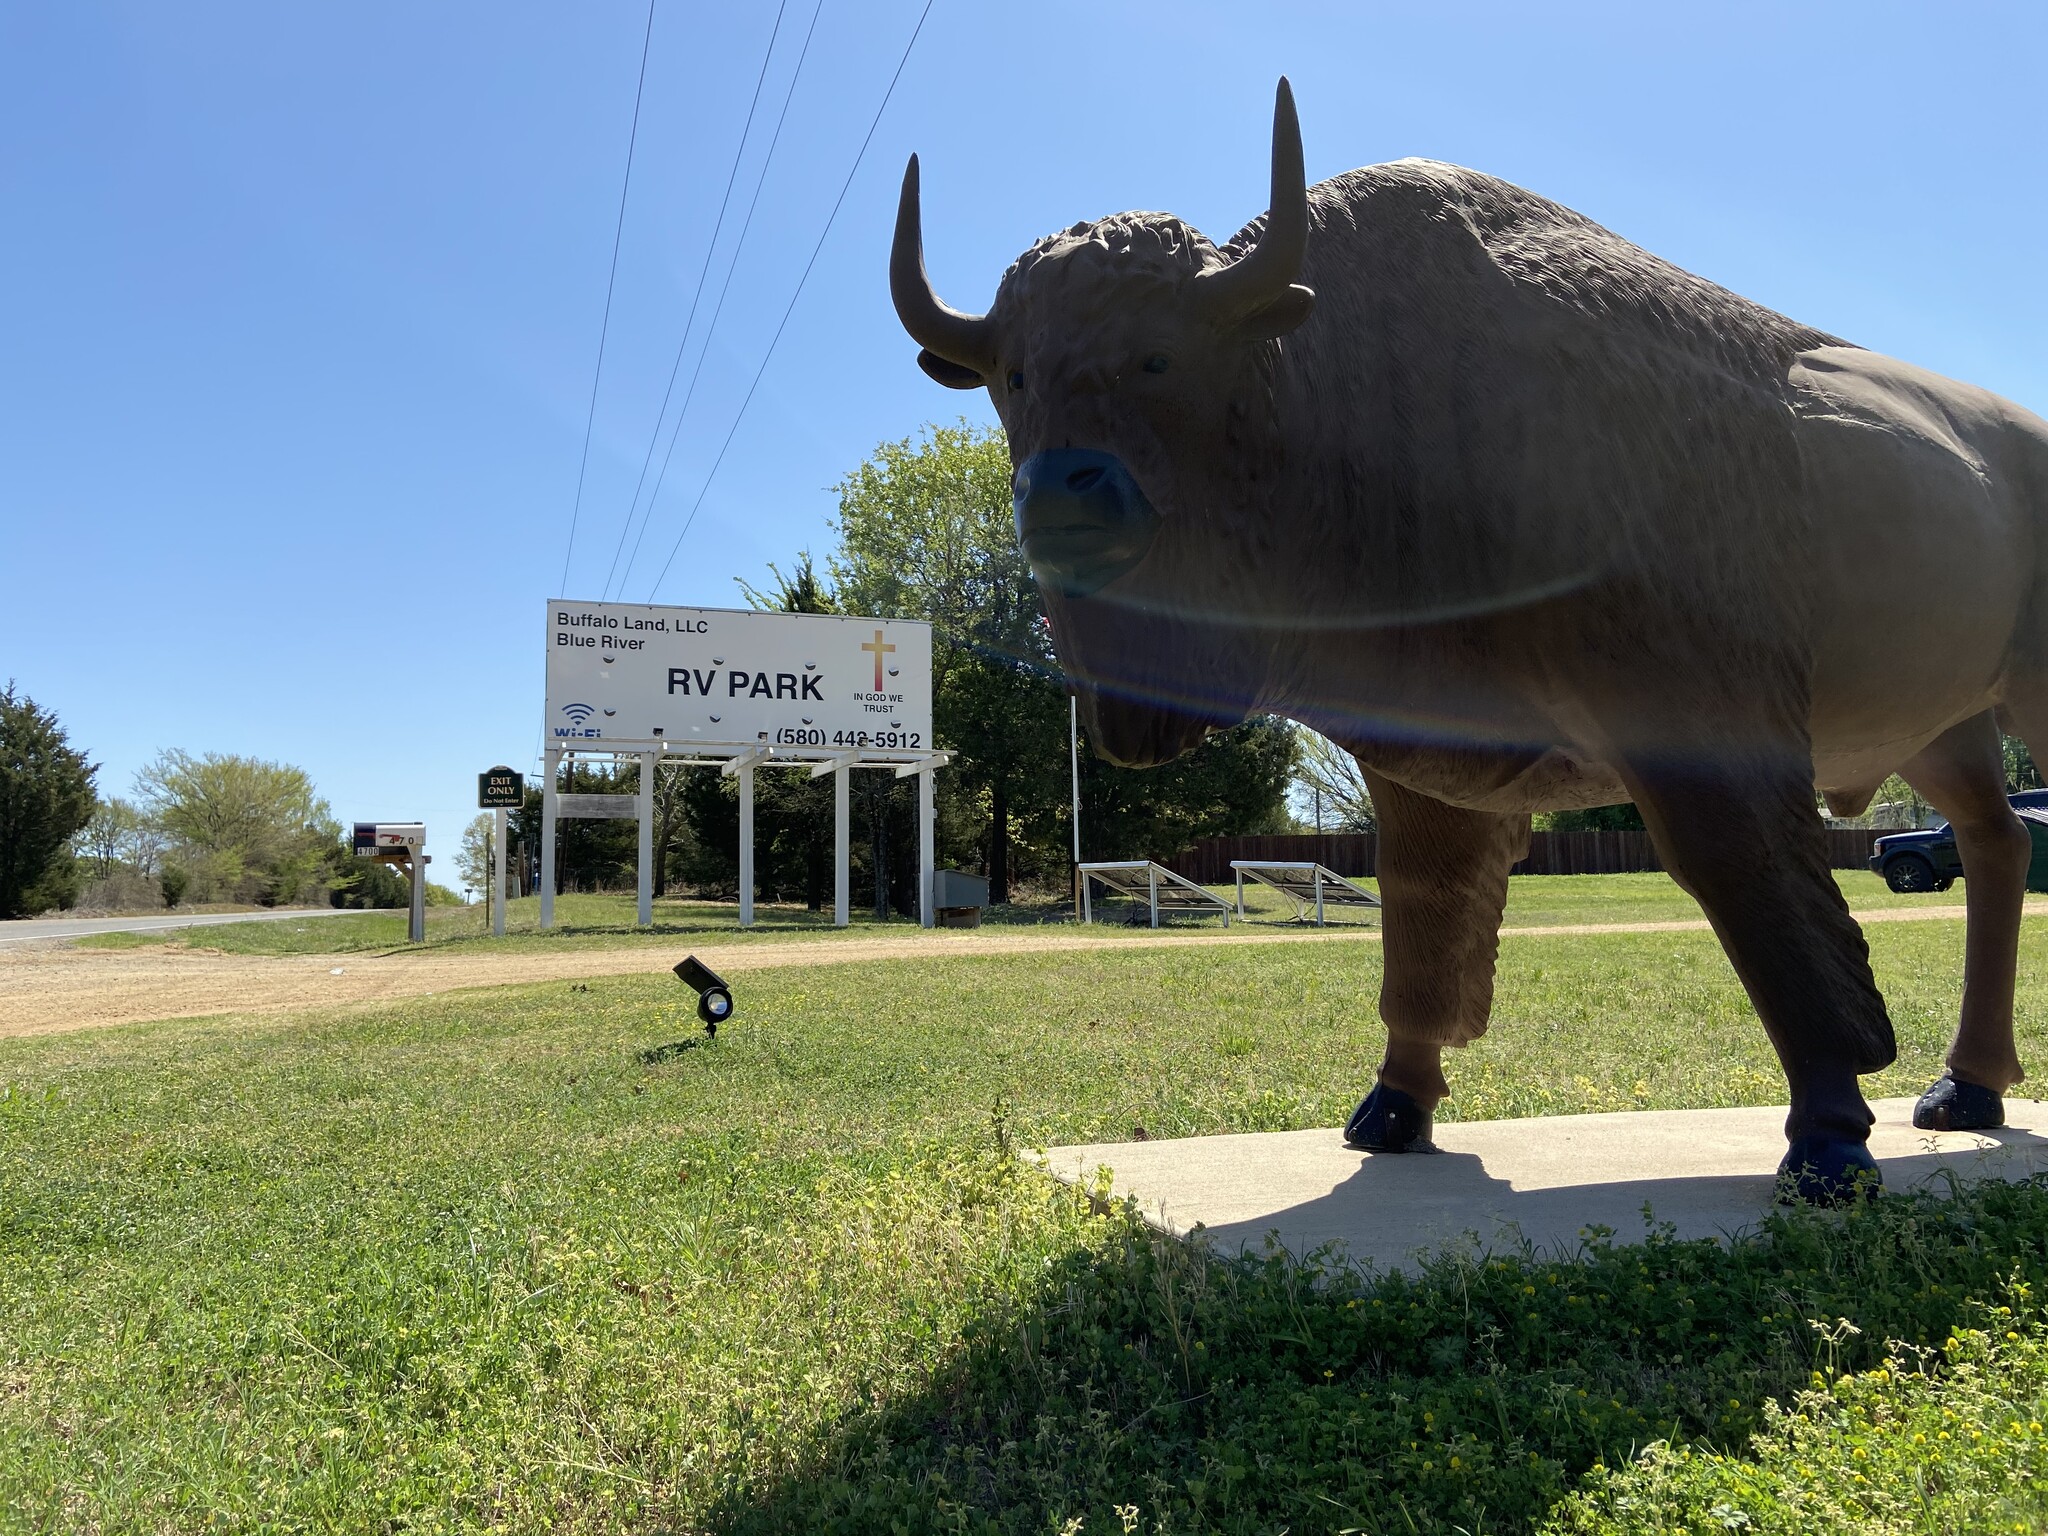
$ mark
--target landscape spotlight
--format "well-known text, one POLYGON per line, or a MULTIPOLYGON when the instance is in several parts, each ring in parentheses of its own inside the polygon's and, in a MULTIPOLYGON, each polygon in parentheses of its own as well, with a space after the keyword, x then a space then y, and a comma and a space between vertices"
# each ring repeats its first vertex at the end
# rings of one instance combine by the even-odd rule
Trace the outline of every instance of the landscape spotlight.
POLYGON ((692 955, 679 962, 673 969, 678 978, 698 992, 697 1012, 710 1034, 715 1036, 718 1025, 730 1018, 734 1008, 731 990, 720 977, 692 955))

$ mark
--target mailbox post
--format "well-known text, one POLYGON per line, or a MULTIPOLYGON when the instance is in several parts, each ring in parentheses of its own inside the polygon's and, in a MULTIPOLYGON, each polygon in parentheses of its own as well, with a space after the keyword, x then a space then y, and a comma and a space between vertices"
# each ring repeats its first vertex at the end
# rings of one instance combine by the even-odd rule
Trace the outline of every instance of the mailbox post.
POLYGON ((355 855, 406 866, 410 881, 408 940, 414 943, 423 942, 425 937, 424 913, 426 878, 425 829, 423 823, 355 823, 352 828, 355 855))
POLYGON ((492 934, 502 938, 506 930, 507 877, 506 870, 507 813, 523 805, 524 775, 509 767, 499 764, 478 775, 479 808, 493 812, 492 874, 489 899, 492 903, 492 934))

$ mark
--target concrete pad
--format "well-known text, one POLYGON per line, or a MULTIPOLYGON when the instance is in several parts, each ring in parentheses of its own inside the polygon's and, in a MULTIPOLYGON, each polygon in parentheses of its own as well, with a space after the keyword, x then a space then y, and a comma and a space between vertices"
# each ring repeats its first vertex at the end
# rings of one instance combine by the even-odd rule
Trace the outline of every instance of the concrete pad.
MULTIPOLYGON (((1101 1166, 1113 1170, 1116 1197, 1133 1196, 1149 1222, 1181 1236, 1195 1231, 1222 1251, 1261 1248, 1270 1235, 1296 1256, 1335 1243, 1352 1262, 1410 1269, 1418 1252, 1456 1246, 1486 1250, 1528 1241, 1547 1254, 1569 1255, 1588 1225, 1609 1226, 1624 1243, 1644 1235, 1644 1206, 1684 1238, 1733 1236, 1755 1226, 1772 1207, 1786 1111, 1783 1107, 1620 1113, 1452 1124, 1435 1128, 1439 1155, 1369 1155, 1346 1149, 1338 1129, 1052 1148, 1043 1157, 1048 1170, 1069 1181, 1085 1181, 1101 1166)), ((2008 1098, 2008 1127, 1988 1132, 1930 1133, 1911 1127, 1912 1099, 1877 1100, 1871 1146, 1889 1190, 1904 1191, 1950 1172, 1961 1178, 2019 1180, 2048 1169, 2048 1103, 2008 1098)))

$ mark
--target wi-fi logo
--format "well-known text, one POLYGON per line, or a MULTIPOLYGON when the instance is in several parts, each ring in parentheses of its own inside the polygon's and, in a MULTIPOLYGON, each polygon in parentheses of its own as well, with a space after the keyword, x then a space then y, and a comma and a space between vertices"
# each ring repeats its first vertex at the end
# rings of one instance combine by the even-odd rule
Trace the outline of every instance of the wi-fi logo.
POLYGON ((574 702, 562 706, 561 712, 580 728, 596 711, 595 707, 586 703, 574 702))

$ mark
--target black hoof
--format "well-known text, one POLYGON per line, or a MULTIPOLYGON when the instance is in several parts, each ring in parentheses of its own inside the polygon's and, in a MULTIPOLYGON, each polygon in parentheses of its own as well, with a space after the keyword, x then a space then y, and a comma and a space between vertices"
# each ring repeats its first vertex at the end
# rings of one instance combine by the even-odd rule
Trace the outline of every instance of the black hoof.
POLYGON ((1781 1199, 1826 1207, 1842 1205, 1875 1195, 1882 1186, 1881 1172, 1863 1142, 1825 1135, 1807 1135, 1793 1139, 1779 1169, 1781 1199))
POLYGON ((1346 1146, 1373 1153, 1436 1152, 1430 1137, 1433 1127, 1433 1114, 1407 1094, 1378 1083, 1353 1113, 1345 1129, 1346 1146))
POLYGON ((2000 1128, 2006 1123, 2002 1096, 1995 1091, 1978 1085, 1957 1081, 1945 1072, 1915 1104, 1913 1125, 1921 1130, 1954 1131, 2000 1128))

